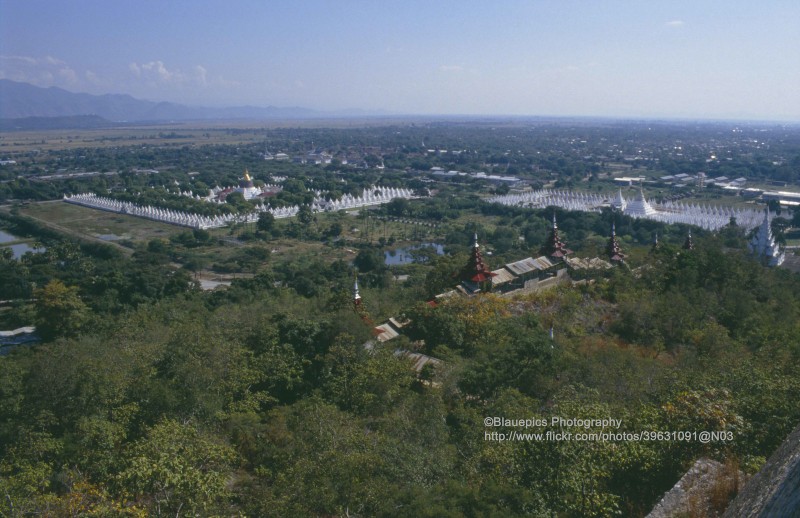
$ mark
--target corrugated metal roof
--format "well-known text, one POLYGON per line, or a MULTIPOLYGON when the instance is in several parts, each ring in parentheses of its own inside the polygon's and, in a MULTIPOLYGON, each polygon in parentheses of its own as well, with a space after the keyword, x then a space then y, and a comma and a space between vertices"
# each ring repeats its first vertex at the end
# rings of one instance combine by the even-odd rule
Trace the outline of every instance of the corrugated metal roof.
POLYGON ((599 258, 568 258, 567 260, 570 267, 574 269, 609 269, 613 266, 608 262, 599 258))
POLYGON ((419 353, 403 351, 403 355, 412 360, 413 362, 413 368, 417 373, 421 372, 425 365, 430 364, 435 365, 439 365, 443 362, 438 359, 419 353))
POLYGON ((547 257, 543 256, 534 259, 534 262, 538 265, 538 269, 543 270, 548 269, 554 266, 554 262, 553 264, 547 257))
POLYGON ((389 322, 395 329, 399 330, 409 323, 410 323, 410 319, 406 319, 402 321, 399 320, 394 317, 390 317, 389 322))
POLYGON ((517 275, 523 275, 530 272, 538 270, 533 258, 529 257, 522 260, 512 263, 506 264, 505 268, 517 275))
POLYGON ((543 256, 535 259, 530 257, 516 262, 505 265, 505 268, 517 275, 524 275, 524 274, 536 271, 544 270, 552 267, 553 264, 547 257, 543 256))
POLYGON ((389 323, 385 323, 375 327, 373 331, 376 335, 376 338, 381 342, 385 342, 392 339, 400 335, 392 327, 389 323))
POLYGON ((492 278, 492 285, 495 286, 509 282, 514 281, 515 277, 511 272, 504 268, 502 268, 491 272, 496 274, 496 276, 492 278))

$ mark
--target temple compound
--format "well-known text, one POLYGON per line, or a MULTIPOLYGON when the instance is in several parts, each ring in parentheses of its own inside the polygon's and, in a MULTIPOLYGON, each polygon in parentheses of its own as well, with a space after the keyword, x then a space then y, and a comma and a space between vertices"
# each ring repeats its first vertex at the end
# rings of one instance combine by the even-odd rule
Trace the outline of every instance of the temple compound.
POLYGON ((627 200, 623 197, 621 189, 610 199, 599 194, 569 191, 558 191, 546 189, 535 190, 522 193, 497 196, 487 199, 487 201, 510 206, 541 208, 553 206, 569 210, 592 212, 599 212, 604 208, 611 208, 633 218, 648 219, 670 224, 677 223, 695 225, 707 230, 718 230, 731 224, 732 219, 739 226, 747 230, 757 227, 761 220, 761 211, 754 209, 744 209, 722 206, 699 205, 681 202, 666 202, 662 204, 652 204, 645 198, 641 187, 633 200, 627 200))

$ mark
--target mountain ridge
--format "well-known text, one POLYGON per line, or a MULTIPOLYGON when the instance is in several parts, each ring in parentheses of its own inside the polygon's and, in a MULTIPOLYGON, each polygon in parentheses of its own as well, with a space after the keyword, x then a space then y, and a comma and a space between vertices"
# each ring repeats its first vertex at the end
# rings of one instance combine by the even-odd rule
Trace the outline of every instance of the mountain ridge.
POLYGON ((149 122, 240 119, 297 119, 320 118, 347 116, 352 110, 337 112, 320 111, 301 107, 278 107, 236 106, 219 108, 187 105, 164 101, 151 101, 139 99, 127 94, 107 94, 99 95, 71 92, 58 87, 43 88, 27 83, 23 83, 0 78, 0 119, 16 119, 94 116, 113 122, 149 122))

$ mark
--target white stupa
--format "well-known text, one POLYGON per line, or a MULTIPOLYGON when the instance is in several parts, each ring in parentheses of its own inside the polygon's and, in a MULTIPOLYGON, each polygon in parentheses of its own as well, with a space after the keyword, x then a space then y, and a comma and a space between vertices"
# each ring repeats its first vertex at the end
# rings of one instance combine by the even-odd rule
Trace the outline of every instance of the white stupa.
POLYGON ((758 257, 767 265, 772 267, 781 265, 785 259, 785 252, 781 251, 775 241, 771 231, 769 208, 766 208, 764 219, 748 245, 751 252, 758 257))
POLYGON ((649 217, 653 215, 657 212, 655 208, 653 208, 645 198, 642 189, 640 188, 639 192, 635 198, 632 201, 628 202, 623 210, 624 214, 635 218, 644 217, 649 217))
POLYGON ((627 203, 625 199, 622 194, 621 189, 619 189, 618 193, 615 199, 610 203, 614 208, 618 210, 623 211, 626 209, 627 203))

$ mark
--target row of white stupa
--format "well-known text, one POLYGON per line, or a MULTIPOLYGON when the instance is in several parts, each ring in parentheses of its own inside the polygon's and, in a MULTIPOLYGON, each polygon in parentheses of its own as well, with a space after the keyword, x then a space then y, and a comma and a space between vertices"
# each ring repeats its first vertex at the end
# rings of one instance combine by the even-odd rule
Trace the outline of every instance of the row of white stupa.
MULTIPOLYGON (((287 207, 271 207, 265 204, 258 205, 253 213, 245 215, 226 214, 212 217, 149 206, 142 206, 132 203, 99 196, 93 193, 64 196, 64 201, 89 207, 114 212, 128 214, 171 224, 201 229, 217 228, 226 226, 234 222, 256 222, 260 212, 270 212, 277 219, 296 216, 300 209, 298 205, 287 207)), ((321 197, 315 198, 311 205, 312 212, 335 211, 384 204, 396 198, 404 198, 409 199, 413 197, 413 191, 409 189, 385 187, 371 187, 358 197, 347 194, 339 200, 327 200, 321 197)))
POLYGON ((489 199, 488 201, 510 206, 533 207, 541 208, 554 206, 570 210, 598 212, 604 207, 611 206, 634 218, 648 219, 671 224, 679 223, 699 226, 707 230, 717 230, 730 224, 731 218, 735 219, 737 225, 749 230, 758 226, 764 218, 762 210, 753 209, 742 209, 724 206, 710 206, 678 202, 669 202, 662 204, 651 205, 645 198, 640 189, 635 198, 629 201, 622 197, 621 189, 613 200, 597 194, 568 191, 558 191, 543 189, 523 193, 498 196, 489 199))
POLYGON ((150 206, 143 206, 132 203, 99 196, 93 193, 71 195, 64 195, 63 200, 66 202, 107 211, 131 215, 171 224, 200 229, 216 228, 225 226, 232 220, 230 215, 210 217, 192 213, 188 213, 150 206))
MULTIPOLYGON (((325 191, 313 191, 316 195, 311 205, 312 211, 316 212, 344 210, 387 203, 396 198, 404 198, 409 199, 413 197, 413 193, 411 189, 389 187, 377 187, 373 186, 364 190, 361 196, 356 197, 350 194, 345 194, 338 200, 327 200, 325 191)), ((272 208, 267 204, 262 203, 255 208, 258 212, 271 211, 276 218, 294 216, 299 210, 298 206, 282 208, 272 208)), ((187 191, 180 194, 199 200, 224 204, 225 202, 217 200, 216 195, 202 198, 187 191)), ((266 185, 265 190, 280 186, 266 185)))

